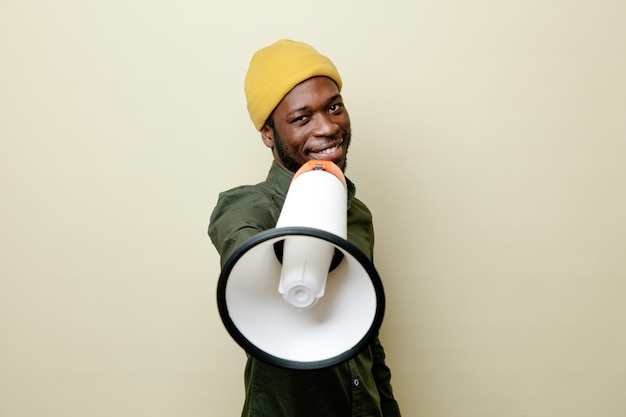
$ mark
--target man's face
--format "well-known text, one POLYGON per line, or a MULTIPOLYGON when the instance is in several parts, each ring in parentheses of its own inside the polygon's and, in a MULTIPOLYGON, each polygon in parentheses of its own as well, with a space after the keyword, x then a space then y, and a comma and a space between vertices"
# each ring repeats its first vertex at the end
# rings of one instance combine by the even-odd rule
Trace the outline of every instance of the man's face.
POLYGON ((331 160, 345 172, 346 166, 346 156, 350 140, 350 119, 336 84, 330 79, 326 77, 314 77, 299 84, 288 93, 274 110, 271 116, 273 126, 267 124, 261 129, 262 138, 266 146, 272 149, 274 158, 279 165, 288 171, 294 173, 308 160, 331 160))

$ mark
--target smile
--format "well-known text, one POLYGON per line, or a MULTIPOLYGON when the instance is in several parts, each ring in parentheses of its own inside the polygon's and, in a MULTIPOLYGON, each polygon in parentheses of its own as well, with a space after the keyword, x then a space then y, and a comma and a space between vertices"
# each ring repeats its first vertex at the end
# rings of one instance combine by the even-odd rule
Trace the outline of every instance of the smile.
POLYGON ((336 151, 338 147, 338 145, 337 145, 330 148, 325 149, 319 152, 321 154, 328 154, 332 153, 336 151))
POLYGON ((314 153, 324 155, 331 154, 337 151, 344 141, 343 142, 343 139, 336 144, 330 147, 317 151, 313 152, 314 153))

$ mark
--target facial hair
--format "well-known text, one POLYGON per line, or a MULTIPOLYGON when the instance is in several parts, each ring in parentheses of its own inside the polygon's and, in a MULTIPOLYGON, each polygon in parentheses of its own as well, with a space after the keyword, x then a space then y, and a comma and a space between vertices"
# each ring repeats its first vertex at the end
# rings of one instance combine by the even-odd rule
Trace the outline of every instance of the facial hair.
MULTIPOLYGON (((282 138, 281 138, 276 129, 272 126, 271 126, 273 133, 274 145, 279 158, 284 167, 288 170, 294 173, 298 171, 302 164, 295 160, 286 150, 283 144, 282 138)), ((343 139, 346 146, 343 151, 345 152, 344 159, 342 170, 345 173, 347 166, 347 151, 350 143, 351 137, 350 131, 344 135, 343 139)))

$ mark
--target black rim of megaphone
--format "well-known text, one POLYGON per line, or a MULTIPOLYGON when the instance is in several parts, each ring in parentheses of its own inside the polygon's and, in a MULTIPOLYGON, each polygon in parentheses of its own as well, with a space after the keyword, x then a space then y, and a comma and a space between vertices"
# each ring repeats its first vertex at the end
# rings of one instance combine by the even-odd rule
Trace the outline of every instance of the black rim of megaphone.
POLYGON ((282 227, 263 231, 245 241, 228 259, 223 267, 218 281, 217 294, 217 300, 218 308, 223 324, 233 339, 247 352, 255 357, 273 365, 290 369, 305 370, 327 368, 344 362, 358 355, 377 335, 382 322, 385 308, 385 299, 383 285, 379 275, 372 262, 356 246, 336 235, 319 229, 304 227, 282 227), (320 238, 329 242, 344 250, 357 260, 366 271, 371 279, 376 295, 377 304, 374 319, 368 331, 357 344, 350 349, 334 357, 316 361, 294 361, 275 356, 258 348, 241 333, 230 317, 226 301, 226 286, 231 271, 237 262, 247 251, 261 243, 274 238, 288 236, 306 236, 320 238))

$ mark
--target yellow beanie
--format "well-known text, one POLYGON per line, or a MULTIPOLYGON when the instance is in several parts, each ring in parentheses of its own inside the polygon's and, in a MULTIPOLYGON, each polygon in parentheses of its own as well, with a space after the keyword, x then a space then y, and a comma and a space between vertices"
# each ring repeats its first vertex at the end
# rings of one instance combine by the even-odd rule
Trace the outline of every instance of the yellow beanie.
POLYGON ((246 75, 244 88, 246 96, 248 111, 256 129, 260 131, 268 118, 287 93, 301 82, 316 76, 325 76, 334 80, 340 91, 342 86, 341 78, 335 66, 326 56, 322 55, 313 48, 305 43, 283 39, 256 52, 252 58, 246 75))

